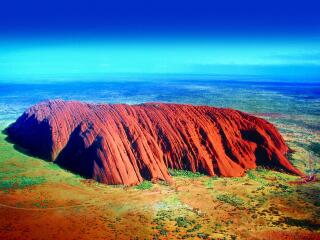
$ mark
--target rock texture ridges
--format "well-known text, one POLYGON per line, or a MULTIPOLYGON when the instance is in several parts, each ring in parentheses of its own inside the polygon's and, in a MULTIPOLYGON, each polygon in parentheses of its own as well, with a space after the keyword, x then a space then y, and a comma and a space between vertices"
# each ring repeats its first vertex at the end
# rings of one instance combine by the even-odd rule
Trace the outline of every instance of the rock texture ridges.
POLYGON ((109 184, 117 184, 132 185, 140 183, 143 179, 172 181, 167 168, 197 171, 212 176, 216 175, 220 176, 233 177, 243 176, 246 170, 254 168, 258 165, 286 171, 292 173, 302 175, 300 171, 293 167, 285 156, 289 149, 281 136, 274 126, 267 121, 236 110, 202 106, 156 103, 149 103, 137 105, 115 104, 91 104, 74 101, 53 100, 40 103, 30 108, 14 123, 7 130, 9 137, 16 143, 27 149, 35 155, 55 162, 67 169, 97 181, 109 184))

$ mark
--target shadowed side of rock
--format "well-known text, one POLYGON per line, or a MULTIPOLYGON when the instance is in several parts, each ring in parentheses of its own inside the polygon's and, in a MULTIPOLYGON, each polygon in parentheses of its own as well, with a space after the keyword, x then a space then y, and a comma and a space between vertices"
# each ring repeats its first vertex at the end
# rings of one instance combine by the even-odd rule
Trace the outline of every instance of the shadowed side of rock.
POLYGON ((41 157, 55 162, 69 170, 104 183, 113 184, 136 185, 145 179, 155 181, 159 180, 172 181, 167 169, 170 168, 197 171, 212 176, 216 175, 220 176, 233 177, 243 176, 246 170, 254 168, 258 165, 285 171, 295 174, 303 175, 300 171, 293 167, 285 156, 288 151, 288 147, 275 127, 267 121, 236 110, 210 107, 175 104, 151 103, 137 105, 115 104, 90 104, 72 101, 53 100, 37 104, 29 109, 13 124, 8 129, 8 135, 13 141, 41 157))

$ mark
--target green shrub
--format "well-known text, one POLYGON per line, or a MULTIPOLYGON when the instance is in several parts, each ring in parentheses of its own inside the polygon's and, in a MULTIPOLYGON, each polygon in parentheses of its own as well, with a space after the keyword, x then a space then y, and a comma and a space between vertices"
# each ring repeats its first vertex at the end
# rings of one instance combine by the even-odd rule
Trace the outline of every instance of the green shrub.
POLYGON ((153 186, 153 184, 149 181, 143 181, 143 182, 135 187, 136 189, 141 190, 147 190, 152 188, 153 186))
POLYGON ((161 229, 159 233, 164 236, 167 236, 168 232, 167 230, 163 229, 161 229))
POLYGON ((255 175, 254 170, 250 170, 246 172, 249 179, 257 181, 255 180, 257 180, 257 176, 255 175))
POLYGON ((185 217, 178 217, 174 220, 176 221, 176 224, 178 227, 182 227, 186 228, 191 225, 195 223, 195 221, 193 220, 189 220, 185 217))
POLYGON ((172 176, 179 177, 192 178, 196 178, 204 176, 204 175, 198 172, 194 172, 196 173, 186 170, 170 169, 168 169, 170 175, 172 176))

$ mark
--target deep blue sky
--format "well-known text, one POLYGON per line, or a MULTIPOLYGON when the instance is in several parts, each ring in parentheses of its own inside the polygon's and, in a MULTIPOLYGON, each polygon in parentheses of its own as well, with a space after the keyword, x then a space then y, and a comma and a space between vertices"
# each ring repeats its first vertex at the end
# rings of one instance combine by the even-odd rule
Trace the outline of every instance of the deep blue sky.
POLYGON ((76 0, 53 1, 45 0, 5 0, 0 2, 0 14, 1 30, 3 34, 38 34, 81 33, 86 33, 125 34, 129 32, 137 34, 146 34, 155 33, 159 34, 200 33, 212 35, 224 33, 229 34, 279 34, 283 35, 290 34, 318 34, 320 30, 320 3, 316 0, 291 1, 285 0, 259 0, 241 0, 233 1, 227 0, 209 1, 196 0, 192 1, 144 0, 118 1, 76 0))
POLYGON ((5 0, 0 2, 0 78, 15 78, 21 76, 28 76, 34 78, 42 78, 46 75, 61 77, 74 78, 85 75, 100 76, 112 73, 184 73, 207 74, 278 74, 285 71, 293 75, 320 74, 320 1, 305 0, 301 1, 288 0, 250 1, 246 0, 194 1, 155 0, 141 1, 136 0, 124 1, 67 0, 63 1, 33 0, 5 0))

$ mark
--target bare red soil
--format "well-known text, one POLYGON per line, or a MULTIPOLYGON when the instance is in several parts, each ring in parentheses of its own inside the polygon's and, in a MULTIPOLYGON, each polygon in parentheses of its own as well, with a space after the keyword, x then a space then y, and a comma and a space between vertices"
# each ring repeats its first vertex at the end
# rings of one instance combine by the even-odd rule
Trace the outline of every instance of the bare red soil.
POLYGON ((304 175, 287 161, 286 154, 289 150, 281 135, 273 125, 265 120, 236 110, 211 107, 174 104, 152 103, 137 105, 115 104, 91 104, 73 101, 53 100, 37 104, 29 109, 13 124, 7 130, 10 138, 16 143, 28 150, 33 154, 55 162, 67 169, 103 183, 114 184, 135 185, 146 179, 154 181, 160 180, 171 181, 167 168, 197 171, 212 176, 216 175, 221 176, 234 177, 243 176, 246 170, 254 168, 258 165, 281 170, 295 174, 304 175))

